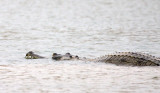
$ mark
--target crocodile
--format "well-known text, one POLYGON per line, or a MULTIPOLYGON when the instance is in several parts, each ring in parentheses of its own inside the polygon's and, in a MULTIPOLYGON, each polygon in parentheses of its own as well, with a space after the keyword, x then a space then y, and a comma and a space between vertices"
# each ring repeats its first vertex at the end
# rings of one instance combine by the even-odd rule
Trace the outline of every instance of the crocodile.
MULTIPOLYGON (((160 58, 158 58, 154 56, 148 54, 137 52, 116 52, 116 53, 103 56, 93 59, 89 59, 84 57, 80 57, 76 55, 72 55, 69 53, 63 54, 65 55, 54 53, 53 52, 52 59, 54 60, 58 60, 56 61, 63 60, 77 60, 88 61, 101 62, 110 63, 118 65, 123 65, 138 66, 160 66, 160 58)), ((31 59, 46 58, 33 53, 32 51, 31 51, 27 53, 25 58, 27 59, 31 59)))

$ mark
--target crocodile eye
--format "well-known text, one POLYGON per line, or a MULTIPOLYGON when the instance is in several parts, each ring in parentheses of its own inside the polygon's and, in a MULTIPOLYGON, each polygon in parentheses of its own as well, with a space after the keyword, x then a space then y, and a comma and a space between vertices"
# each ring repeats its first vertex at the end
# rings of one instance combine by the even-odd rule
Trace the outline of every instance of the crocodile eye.
POLYGON ((34 52, 30 51, 27 53, 34 54, 32 53, 34 52))
POLYGON ((75 58, 79 59, 79 58, 76 54, 75 58))
POLYGON ((27 52, 26 56, 29 56, 27 52))
POLYGON ((66 55, 72 55, 70 53, 66 53, 66 55))
POLYGON ((53 53, 53 56, 57 55, 57 53, 53 53))

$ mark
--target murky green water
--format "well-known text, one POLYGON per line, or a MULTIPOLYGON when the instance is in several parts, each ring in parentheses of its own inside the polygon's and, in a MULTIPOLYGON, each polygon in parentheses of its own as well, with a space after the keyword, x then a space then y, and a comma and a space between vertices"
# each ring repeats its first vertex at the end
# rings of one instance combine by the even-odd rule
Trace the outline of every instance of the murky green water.
POLYGON ((62 53, 70 52, 70 53, 84 57, 94 58, 100 56, 118 51, 122 51, 145 52, 156 56, 160 56, 160 0, 121 0, 117 1, 113 0, 66 0, 37 0, 39 1, 31 0, 16 0, 12 1, 0 0, 0 77, 0 91, 3 93, 54 93, 52 92, 61 93, 127 93, 160 93, 160 67, 134 67, 118 66, 109 64, 92 62, 72 61, 53 61, 51 58, 53 52, 62 53), (24 59, 25 54, 31 50, 39 54, 48 58, 46 59, 28 60, 24 59))

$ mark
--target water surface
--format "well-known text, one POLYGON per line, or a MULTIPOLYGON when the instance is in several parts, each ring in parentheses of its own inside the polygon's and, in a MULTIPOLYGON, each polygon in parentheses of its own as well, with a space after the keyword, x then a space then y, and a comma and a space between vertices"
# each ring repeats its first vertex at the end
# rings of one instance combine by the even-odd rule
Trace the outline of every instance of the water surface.
POLYGON ((105 92, 114 93, 160 93, 160 67, 134 67, 118 66, 110 64, 92 62, 74 61, 61 61, 57 62, 52 60, 51 57, 53 52, 62 53, 70 52, 70 53, 84 57, 93 58, 118 51, 128 51, 149 53, 155 56, 160 56, 160 0, 118 0, 120 1, 112 0, 40 0, 37 1, 33 0, 13 0, 15 1, 0 0, 0 77, 0 91, 4 93, 51 93, 55 92, 62 93, 107 93, 105 92), (28 60, 24 59, 25 54, 31 50, 48 58, 46 59, 28 60))

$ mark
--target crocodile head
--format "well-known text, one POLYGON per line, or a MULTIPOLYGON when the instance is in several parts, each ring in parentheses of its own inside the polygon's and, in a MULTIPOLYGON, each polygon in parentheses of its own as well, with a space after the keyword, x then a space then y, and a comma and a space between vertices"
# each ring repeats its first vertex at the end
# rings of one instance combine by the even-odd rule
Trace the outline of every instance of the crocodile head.
POLYGON ((28 59, 32 59, 32 57, 34 53, 31 51, 30 51, 26 54, 25 58, 28 59))
POLYGON ((30 51, 26 54, 25 58, 28 59, 34 59, 45 58, 36 54, 33 53, 35 52, 30 51))
POLYGON ((66 55, 56 54, 58 53, 53 53, 52 58, 54 60, 70 60, 79 59, 79 57, 77 56, 72 55, 69 53, 64 54, 66 55))

